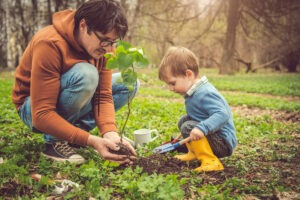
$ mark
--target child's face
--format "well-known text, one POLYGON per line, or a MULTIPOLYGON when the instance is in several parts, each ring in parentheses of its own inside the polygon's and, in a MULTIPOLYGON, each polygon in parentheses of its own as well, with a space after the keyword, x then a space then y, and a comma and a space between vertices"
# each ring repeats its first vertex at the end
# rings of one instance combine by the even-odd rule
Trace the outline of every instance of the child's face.
POLYGON ((193 85, 195 77, 188 74, 180 76, 172 76, 169 72, 165 81, 171 91, 182 95, 185 95, 192 85, 193 85))

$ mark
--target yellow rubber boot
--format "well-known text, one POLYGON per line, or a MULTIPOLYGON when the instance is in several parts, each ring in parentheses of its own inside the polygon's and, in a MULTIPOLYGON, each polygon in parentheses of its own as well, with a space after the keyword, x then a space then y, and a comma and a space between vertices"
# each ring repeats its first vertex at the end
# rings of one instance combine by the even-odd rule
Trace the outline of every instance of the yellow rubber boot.
POLYGON ((196 156, 195 155, 192 151, 192 148, 190 144, 188 143, 186 143, 186 146, 188 150, 188 153, 186 154, 173 156, 176 158, 183 161, 189 161, 196 160, 196 156))
POLYGON ((194 154, 199 161, 201 161, 201 166, 195 169, 195 171, 202 172, 215 171, 219 171, 224 170, 223 164, 220 161, 214 154, 210 146, 206 137, 196 141, 191 141, 190 144, 194 153, 194 154))

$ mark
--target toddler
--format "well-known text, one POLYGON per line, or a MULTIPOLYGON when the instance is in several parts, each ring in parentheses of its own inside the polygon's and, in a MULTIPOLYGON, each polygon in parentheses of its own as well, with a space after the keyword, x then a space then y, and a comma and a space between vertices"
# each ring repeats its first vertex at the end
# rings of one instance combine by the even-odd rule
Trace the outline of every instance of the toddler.
POLYGON ((226 100, 208 80, 205 76, 200 77, 198 60, 194 53, 183 47, 170 47, 163 58, 159 67, 159 79, 165 82, 171 91, 183 95, 185 100, 186 115, 182 116, 178 123, 179 128, 183 137, 190 137, 191 141, 187 143, 188 153, 183 155, 176 155, 175 157, 183 161, 200 160, 202 165, 194 170, 199 172, 216 171, 225 169, 219 159, 231 155, 237 143, 236 133, 230 108, 226 100))

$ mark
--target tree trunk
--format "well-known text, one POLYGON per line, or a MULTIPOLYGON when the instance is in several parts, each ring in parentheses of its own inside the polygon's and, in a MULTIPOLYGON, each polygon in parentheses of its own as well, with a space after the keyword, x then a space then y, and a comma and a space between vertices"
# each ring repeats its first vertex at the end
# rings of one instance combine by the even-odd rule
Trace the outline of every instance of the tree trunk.
POLYGON ((240 15, 239 10, 240 4, 240 0, 229 0, 229 8, 227 18, 227 28, 224 45, 223 48, 223 54, 221 60, 221 64, 219 73, 222 74, 233 74, 234 72, 234 65, 236 64, 233 58, 235 50, 235 46, 236 32, 239 21, 240 15))
POLYGON ((0 36, 0 71, 3 67, 4 69, 7 65, 7 56, 6 52, 7 48, 7 21, 7 17, 6 2, 1 1, 0 4, 0 30, 2 34, 0 36))
POLYGON ((297 66, 299 62, 299 56, 300 54, 297 52, 300 52, 300 51, 296 51, 289 53, 283 60, 282 64, 287 68, 288 72, 294 73, 292 72, 297 72, 297 66))

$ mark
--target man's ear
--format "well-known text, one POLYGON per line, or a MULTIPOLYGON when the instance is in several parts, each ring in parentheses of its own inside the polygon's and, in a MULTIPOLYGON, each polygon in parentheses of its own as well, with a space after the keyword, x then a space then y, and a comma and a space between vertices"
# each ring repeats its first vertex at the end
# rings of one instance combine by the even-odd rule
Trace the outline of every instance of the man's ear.
POLYGON ((87 28, 86 22, 85 19, 81 19, 79 23, 79 29, 81 30, 85 30, 83 29, 87 28))
POLYGON ((185 73, 186 76, 190 79, 196 78, 195 77, 195 75, 193 71, 189 69, 187 69, 185 73))

